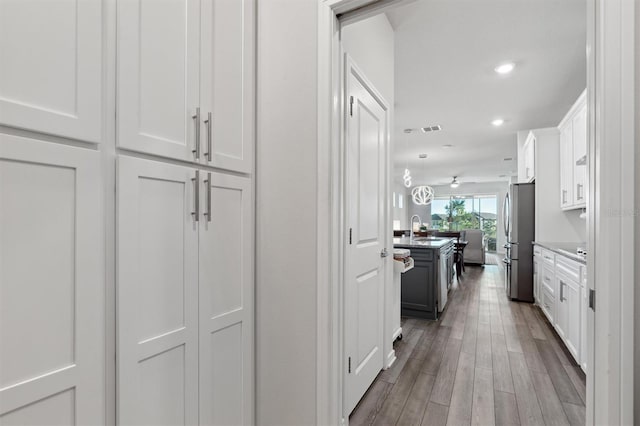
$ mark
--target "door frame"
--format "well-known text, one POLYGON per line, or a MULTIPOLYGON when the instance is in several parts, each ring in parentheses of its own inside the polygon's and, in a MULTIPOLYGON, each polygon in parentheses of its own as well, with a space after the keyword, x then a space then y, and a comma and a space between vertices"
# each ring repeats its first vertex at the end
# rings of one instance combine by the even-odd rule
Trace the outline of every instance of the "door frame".
MULTIPOLYGON (((634 146, 635 44, 635 8, 633 0, 587 0, 587 77, 589 116, 589 148, 588 241, 591 248, 588 257, 588 288, 598 290, 597 315, 590 309, 588 316, 588 331, 592 337, 588 349, 588 365, 609 365, 609 369, 592 370, 587 379, 587 425, 633 423, 634 383, 634 234, 635 207, 634 160, 638 148, 634 146)), ((318 211, 317 240, 317 368, 316 420, 318 424, 345 424, 349 421, 342 416, 342 321, 342 289, 344 225, 343 210, 344 180, 343 99, 340 30, 340 15, 351 23, 413 0, 318 0, 318 172, 317 205, 323 207, 318 211)))

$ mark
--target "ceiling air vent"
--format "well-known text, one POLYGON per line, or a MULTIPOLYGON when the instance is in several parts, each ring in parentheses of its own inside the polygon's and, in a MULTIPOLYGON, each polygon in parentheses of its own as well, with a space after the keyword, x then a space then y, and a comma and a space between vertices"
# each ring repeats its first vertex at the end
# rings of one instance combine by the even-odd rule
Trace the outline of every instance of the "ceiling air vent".
POLYGON ((439 125, 434 125, 436 126, 425 127, 421 128, 421 130, 424 134, 425 133, 433 131, 437 131, 441 130, 441 126, 439 125))

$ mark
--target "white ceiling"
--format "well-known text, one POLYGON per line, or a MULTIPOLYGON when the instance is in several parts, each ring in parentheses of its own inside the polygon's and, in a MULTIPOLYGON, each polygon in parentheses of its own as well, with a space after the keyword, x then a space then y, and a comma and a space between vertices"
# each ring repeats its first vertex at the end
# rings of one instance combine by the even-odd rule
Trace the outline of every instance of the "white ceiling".
POLYGON ((386 13, 395 31, 395 123, 393 136, 395 155, 395 177, 399 179, 408 160, 414 184, 440 184, 450 182, 454 174, 463 182, 484 182, 505 180, 517 171, 516 146, 516 131, 556 126, 586 86, 586 0, 419 0, 386 13), (499 76, 493 69, 505 60, 516 63, 515 71, 506 77, 499 76), (438 124, 443 128, 438 132, 404 134, 403 129, 438 124), (505 124, 497 129, 490 122, 498 117, 504 118, 505 124), (417 159, 419 153, 428 153, 428 160, 417 159), (455 145, 450 149, 442 149, 445 144, 455 145))

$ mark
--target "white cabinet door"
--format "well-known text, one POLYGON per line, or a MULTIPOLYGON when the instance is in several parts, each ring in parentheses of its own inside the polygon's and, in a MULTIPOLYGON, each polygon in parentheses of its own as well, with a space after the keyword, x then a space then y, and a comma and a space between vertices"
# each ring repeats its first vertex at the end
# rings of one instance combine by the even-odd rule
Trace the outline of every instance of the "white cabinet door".
POLYGON ((199 104, 199 53, 200 31, 200 0, 119 0, 117 5, 118 35, 118 145, 123 148, 188 161, 196 160, 196 146, 200 125, 197 115, 199 104))
POLYGON ((572 120, 573 136, 573 151, 570 163, 573 180, 573 195, 572 200, 575 207, 586 207, 586 201, 587 167, 586 163, 587 147, 587 110, 586 105, 578 111, 572 120), (583 163, 585 164, 579 165, 576 163, 583 163))
POLYGON ((253 339, 253 234, 252 195, 250 179, 216 173, 201 173, 202 184, 201 199, 202 205, 199 226, 199 246, 200 370, 199 374, 200 388, 200 425, 245 425, 254 424, 253 413, 253 339))
POLYGON ((575 359, 579 359, 578 354, 580 346, 580 289, 579 284, 563 273, 557 271, 556 275, 558 294, 556 329, 575 359))
POLYGON ((254 126, 255 12, 255 0, 202 0, 201 41, 201 92, 200 96, 202 116, 202 161, 215 167, 242 172, 250 172, 252 165, 254 126))
POLYGON ((197 187, 194 170, 190 168, 120 156, 118 160, 118 256, 117 296, 118 322, 118 424, 179 425, 192 425, 198 422, 198 230, 193 212, 197 210, 194 193, 197 187))
POLYGON ((533 133, 529 133, 524 147, 525 161, 525 182, 532 182, 535 178, 535 147, 536 139, 533 133))
POLYGON ((587 282, 586 266, 582 266, 582 271, 581 293, 580 310, 580 364, 585 374, 587 370, 587 358, 588 360, 587 351, 587 320, 588 298, 588 291, 589 293, 587 282))
POLYGON ((0 0, 0 124, 45 133, 92 142, 101 141, 102 93, 102 1, 0 0))
POLYGON ((104 424, 104 279, 103 222, 99 155, 95 151, 0 134, 0 424, 104 424))
POLYGON ((561 130, 560 137, 560 170, 561 198, 560 203, 562 209, 571 208, 574 203, 573 178, 573 172, 574 168, 572 164, 573 154, 573 134, 572 123, 568 122, 561 130))

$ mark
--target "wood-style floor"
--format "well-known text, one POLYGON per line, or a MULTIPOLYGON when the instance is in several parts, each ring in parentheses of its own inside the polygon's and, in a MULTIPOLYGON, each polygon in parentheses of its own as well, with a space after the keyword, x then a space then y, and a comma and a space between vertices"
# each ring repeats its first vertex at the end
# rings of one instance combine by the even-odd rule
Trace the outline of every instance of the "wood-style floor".
POLYGON ((540 310, 531 304, 510 302, 504 293, 502 272, 500 266, 467 267, 464 277, 449 294, 449 304, 440 322, 411 318, 403 319, 403 339, 395 344, 397 360, 391 368, 380 373, 350 417, 350 425, 578 425, 585 425, 585 377, 580 368, 572 359, 540 310))

